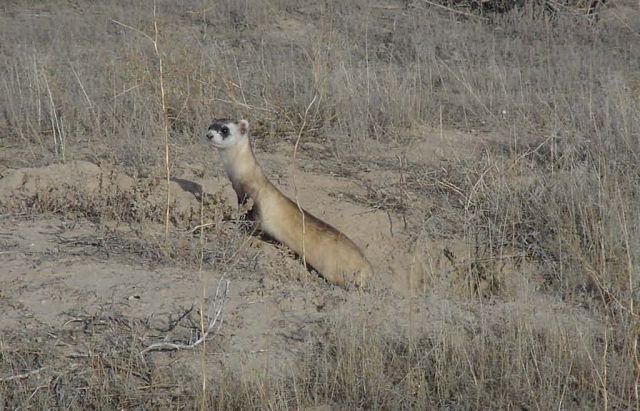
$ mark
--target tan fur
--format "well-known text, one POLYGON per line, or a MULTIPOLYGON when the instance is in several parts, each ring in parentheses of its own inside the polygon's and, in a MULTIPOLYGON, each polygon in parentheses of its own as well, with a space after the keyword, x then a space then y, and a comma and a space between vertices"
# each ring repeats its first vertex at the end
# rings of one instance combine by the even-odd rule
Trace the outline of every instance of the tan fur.
MULTIPOLYGON (((249 196, 253 201, 253 211, 262 231, 275 240, 286 245, 299 255, 303 257, 303 218, 298 206, 283 194, 266 178, 254 156, 248 136, 248 123, 244 122, 244 135, 241 127, 229 127, 237 138, 224 147, 215 144, 216 139, 221 141, 219 134, 214 140, 214 145, 218 150, 225 167, 226 172, 241 203, 249 196)), ((343 287, 353 285, 360 287, 364 285, 365 279, 372 275, 372 267, 356 244, 345 235, 330 225, 303 210, 304 214, 304 258, 307 264, 313 267, 329 282, 343 287)), ((212 140, 214 132, 211 128, 207 136, 212 140)), ((229 137, 224 143, 234 139, 229 137)))

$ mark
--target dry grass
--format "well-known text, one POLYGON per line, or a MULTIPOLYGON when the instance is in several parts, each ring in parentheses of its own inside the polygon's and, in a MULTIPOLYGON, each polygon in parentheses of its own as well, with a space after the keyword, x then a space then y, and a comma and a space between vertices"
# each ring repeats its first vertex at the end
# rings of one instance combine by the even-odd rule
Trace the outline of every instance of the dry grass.
MULTIPOLYGON (((640 201, 640 104, 637 69, 640 26, 602 20, 596 24, 573 13, 560 13, 551 18, 540 10, 524 7, 487 20, 465 19, 419 2, 390 2, 390 7, 371 6, 368 2, 223 1, 213 6, 198 0, 159 3, 157 18, 172 155, 170 168, 173 173, 189 164, 209 162, 198 146, 211 116, 247 117, 265 145, 277 137, 293 138, 304 128, 304 140, 330 146, 336 161, 319 164, 319 168, 337 164, 354 179, 361 164, 396 167, 376 161, 372 141, 391 147, 410 143, 421 126, 497 134, 499 143, 487 143, 477 157, 469 158, 452 151, 444 168, 409 163, 403 170, 404 185, 390 196, 373 186, 368 203, 405 216, 418 244, 426 238, 458 238, 464 253, 445 252, 456 274, 447 287, 463 289, 455 299, 481 313, 472 327, 443 322, 419 331, 370 329, 355 320, 337 319, 327 325, 328 333, 287 377, 223 370, 203 394, 197 377, 139 355, 145 324, 126 325, 111 321, 90 343, 100 356, 86 356, 53 371, 54 366, 24 378, 6 379, 65 359, 43 331, 37 344, 23 345, 17 336, 3 335, 0 344, 0 405, 10 408, 193 408, 203 399, 212 409, 291 408, 326 405, 337 408, 384 409, 432 408, 466 409, 639 408, 640 201), (521 297, 506 267, 533 267, 527 280, 541 297, 574 307, 560 322, 536 305, 498 313, 485 307, 493 301, 511 302, 521 297)), ((130 5, 115 1, 75 4, 53 1, 5 4, 0 19, 0 88, 0 145, 24 155, 1 159, 6 167, 25 167, 81 159, 118 165, 119 170, 142 178, 161 174, 164 167, 163 112, 157 76, 158 56, 152 46, 113 20, 153 33, 152 6, 143 2, 130 5)), ((135 214, 138 192, 129 192, 60 201, 60 197, 42 195, 31 204, 33 210, 128 221, 161 221, 163 209, 144 209, 135 214)), ((188 247, 189 256, 197 260, 197 249, 188 247)))

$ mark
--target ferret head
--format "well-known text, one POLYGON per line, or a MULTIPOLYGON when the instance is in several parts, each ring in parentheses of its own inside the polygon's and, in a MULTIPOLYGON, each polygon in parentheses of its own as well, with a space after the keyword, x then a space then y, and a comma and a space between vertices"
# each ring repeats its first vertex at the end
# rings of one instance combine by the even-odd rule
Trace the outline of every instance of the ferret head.
POLYGON ((245 120, 241 120, 238 122, 227 119, 215 119, 209 127, 206 136, 213 146, 219 149, 223 149, 235 146, 239 142, 248 137, 249 127, 249 123, 245 120))

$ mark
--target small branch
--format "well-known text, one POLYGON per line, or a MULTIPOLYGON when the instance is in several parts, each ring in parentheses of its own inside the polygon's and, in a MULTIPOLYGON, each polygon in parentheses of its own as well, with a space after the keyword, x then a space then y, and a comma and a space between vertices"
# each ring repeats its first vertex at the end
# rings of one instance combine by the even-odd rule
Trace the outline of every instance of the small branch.
POLYGON ((218 284, 214 297, 210 305, 210 312, 214 313, 209 320, 206 328, 199 338, 195 341, 186 344, 180 343, 164 342, 160 342, 152 344, 147 347, 140 352, 141 355, 151 351, 167 351, 190 350, 195 348, 209 339, 220 330, 223 322, 223 308, 228 295, 229 284, 229 280, 225 280, 221 279, 218 284))
POLYGON ((22 379, 29 377, 29 376, 37 374, 44 370, 49 368, 45 366, 37 369, 20 374, 15 375, 7 377, 0 378, 0 382, 5 382, 22 379))
POLYGON ((181 321, 192 313, 196 305, 195 301, 189 309, 185 310, 185 312, 180 315, 179 316, 176 320, 172 321, 170 321, 170 324, 164 329, 158 329, 158 331, 163 332, 169 332, 176 328, 177 326, 181 321))
POLYGON ((204 228, 211 227, 209 226, 214 226, 218 223, 216 222, 210 222, 212 223, 208 223, 200 224, 187 231, 188 234, 192 234, 199 230, 201 230, 204 228))

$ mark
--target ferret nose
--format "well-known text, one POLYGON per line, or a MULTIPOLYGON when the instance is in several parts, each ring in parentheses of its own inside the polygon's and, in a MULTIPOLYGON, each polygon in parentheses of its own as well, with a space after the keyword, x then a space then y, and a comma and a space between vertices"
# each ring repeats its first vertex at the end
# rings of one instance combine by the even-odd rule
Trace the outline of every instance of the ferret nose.
POLYGON ((214 133, 213 130, 208 130, 208 132, 206 134, 207 139, 210 140, 214 137, 214 133))

